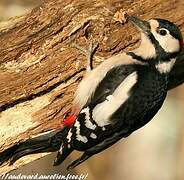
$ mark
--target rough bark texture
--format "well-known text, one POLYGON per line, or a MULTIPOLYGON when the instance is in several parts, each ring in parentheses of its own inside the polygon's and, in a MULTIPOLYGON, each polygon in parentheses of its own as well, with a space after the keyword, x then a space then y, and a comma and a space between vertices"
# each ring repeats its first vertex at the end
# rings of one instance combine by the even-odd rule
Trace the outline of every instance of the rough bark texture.
MULTIPOLYGON (((113 20, 114 14, 121 9, 139 17, 146 19, 157 17, 165 18, 174 22, 184 31, 184 0, 157 0, 153 1, 149 0, 105 0, 50 0, 44 1, 42 5, 36 8, 29 14, 9 20, 8 22, 0 23, 0 115, 0 135, 1 139, 0 146, 1 151, 20 141, 48 130, 53 129, 63 120, 65 114, 69 111, 75 89, 85 71, 86 59, 79 51, 71 46, 74 41, 82 46, 87 47, 90 40, 99 42, 99 47, 95 56, 97 64, 105 58, 123 51, 127 51, 137 46, 139 41, 139 35, 133 26, 126 23, 123 25, 119 22, 113 20)), ((172 73, 170 84, 170 88, 176 87, 179 84, 184 81, 184 64, 182 61, 184 55, 181 55, 175 68, 172 73)), ((0 172, 2 173, 14 168, 4 166, 0 172)), ((26 163, 25 160, 15 166, 26 163)), ((31 157, 29 161, 35 158, 31 157)))

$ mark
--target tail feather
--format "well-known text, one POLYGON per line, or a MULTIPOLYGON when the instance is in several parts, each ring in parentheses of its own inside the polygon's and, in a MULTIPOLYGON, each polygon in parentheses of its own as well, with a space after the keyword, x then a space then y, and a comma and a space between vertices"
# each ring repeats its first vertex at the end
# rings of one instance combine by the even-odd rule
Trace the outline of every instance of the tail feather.
POLYGON ((20 151, 15 153, 10 160, 10 164, 8 165, 13 165, 16 161, 22 157, 27 155, 32 154, 38 153, 45 152, 43 148, 41 147, 39 148, 37 148, 36 151, 35 149, 33 153, 33 149, 25 149, 24 151, 20 151))
POLYGON ((41 135, 37 137, 33 138, 15 145, 0 153, 0 165, 1 165, 5 162, 10 161, 10 165, 11 165, 16 161, 22 157, 26 155, 38 153, 51 152, 57 151, 59 150, 64 138, 66 138, 69 128, 65 127, 64 129, 57 131, 45 134, 46 135, 41 135))
POLYGON ((9 160, 12 155, 12 153, 16 150, 18 145, 13 145, 15 146, 11 147, 4 151, 0 153, 0 166, 5 162, 9 160))

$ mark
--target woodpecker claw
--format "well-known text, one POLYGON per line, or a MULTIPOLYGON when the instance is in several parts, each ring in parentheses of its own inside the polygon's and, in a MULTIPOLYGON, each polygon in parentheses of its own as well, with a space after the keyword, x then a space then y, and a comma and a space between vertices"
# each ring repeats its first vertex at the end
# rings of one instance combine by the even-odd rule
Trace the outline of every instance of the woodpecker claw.
POLYGON ((88 49, 87 50, 75 43, 73 44, 73 48, 74 47, 81 51, 83 55, 84 54, 86 57, 87 55, 87 70, 88 72, 92 70, 93 68, 92 63, 92 59, 93 55, 96 50, 96 48, 97 48, 99 44, 96 42, 94 43, 91 41, 88 49))
POLYGON ((92 54, 93 54, 97 47, 98 47, 99 43, 96 42, 94 43, 91 41, 89 45, 89 48, 87 49, 84 48, 75 43, 74 42, 72 46, 76 48, 82 52, 83 54, 88 56, 92 54))
POLYGON ((88 156, 85 152, 81 157, 72 162, 67 168, 67 170, 70 170, 74 168, 82 163, 87 160, 90 156, 88 156))

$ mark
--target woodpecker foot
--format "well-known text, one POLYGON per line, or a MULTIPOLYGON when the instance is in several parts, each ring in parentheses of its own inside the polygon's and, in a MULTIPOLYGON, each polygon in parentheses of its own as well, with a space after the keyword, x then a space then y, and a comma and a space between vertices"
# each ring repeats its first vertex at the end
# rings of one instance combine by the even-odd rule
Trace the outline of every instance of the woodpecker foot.
POLYGON ((74 43, 73 46, 74 47, 81 51, 83 55, 84 54, 86 57, 87 55, 87 70, 88 72, 92 70, 93 68, 92 61, 93 57, 92 59, 94 52, 95 52, 97 47, 98 47, 99 44, 98 43, 94 43, 91 41, 88 49, 86 51, 86 49, 82 47, 77 44, 74 43))

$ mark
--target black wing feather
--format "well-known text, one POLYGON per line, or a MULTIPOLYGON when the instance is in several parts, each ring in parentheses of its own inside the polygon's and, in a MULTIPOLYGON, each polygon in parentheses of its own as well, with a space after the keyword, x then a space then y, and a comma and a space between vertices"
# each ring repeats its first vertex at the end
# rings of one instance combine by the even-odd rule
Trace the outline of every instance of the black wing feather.
POLYGON ((125 78, 136 70, 136 66, 130 65, 122 65, 115 67, 110 70, 106 75, 102 81, 98 85, 93 97, 92 98, 89 104, 89 107, 92 109, 98 104, 104 101, 105 101, 106 97, 112 94, 118 86, 122 83, 125 78))

